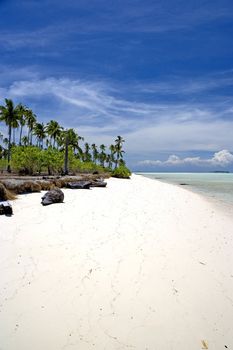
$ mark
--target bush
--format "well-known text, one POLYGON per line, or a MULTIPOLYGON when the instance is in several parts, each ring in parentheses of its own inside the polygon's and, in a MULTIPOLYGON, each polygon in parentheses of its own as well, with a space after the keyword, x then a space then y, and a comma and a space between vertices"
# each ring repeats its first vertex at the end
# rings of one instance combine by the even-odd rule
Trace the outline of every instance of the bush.
POLYGON ((51 147, 50 146, 47 150, 43 150, 43 165, 46 169, 47 170, 49 175, 51 175, 57 173, 61 173, 63 172, 64 162, 64 152, 58 150, 51 147))
POLYGON ((2 158, 1 160, 0 158, 0 172, 4 172, 2 171, 6 170, 7 166, 7 160, 2 158))
POLYGON ((84 162, 74 157, 70 156, 70 153, 69 155, 69 171, 75 173, 92 173, 97 171, 97 172, 101 173, 108 172, 109 170, 102 167, 103 166, 98 165, 91 161, 87 162, 84 162))
POLYGON ((120 166, 114 170, 113 169, 112 176, 113 177, 127 179, 129 179, 131 174, 131 172, 127 167, 122 165, 123 166, 120 166))
POLYGON ((17 170, 21 173, 25 174, 32 175, 37 172, 39 172, 40 174, 43 164, 43 159, 42 152, 43 152, 40 148, 33 146, 16 146, 12 148, 12 158, 11 162, 13 169, 17 170))

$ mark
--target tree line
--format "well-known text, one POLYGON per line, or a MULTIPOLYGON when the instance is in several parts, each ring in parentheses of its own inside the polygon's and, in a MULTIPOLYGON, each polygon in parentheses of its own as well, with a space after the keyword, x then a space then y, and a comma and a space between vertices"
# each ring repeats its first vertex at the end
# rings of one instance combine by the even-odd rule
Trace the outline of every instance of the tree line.
MULTIPOLYGON (((109 146, 102 144, 98 147, 95 143, 91 144, 84 142, 84 138, 77 133, 73 128, 66 129, 55 120, 51 120, 46 124, 37 120, 37 117, 33 111, 21 103, 15 105, 11 99, 5 99, 5 105, 0 105, 0 120, 7 128, 7 138, 0 131, 0 159, 6 161, 7 172, 11 172, 12 169, 11 164, 13 159, 20 169, 20 158, 22 164, 24 158, 30 158, 34 159, 37 155, 43 155, 44 159, 51 157, 54 162, 57 156, 60 160, 60 169, 61 167, 61 160, 64 159, 64 165, 66 168, 68 160, 71 164, 75 160, 85 168, 84 164, 90 164, 107 169, 111 171, 120 167, 125 167, 123 144, 125 141, 121 136, 117 136, 114 143, 109 146), (31 156, 27 157, 27 153, 31 156), (64 158, 67 154, 67 159, 64 158)), ((47 166, 49 173, 51 168, 47 166)), ((68 170, 64 169, 65 173, 68 170)))

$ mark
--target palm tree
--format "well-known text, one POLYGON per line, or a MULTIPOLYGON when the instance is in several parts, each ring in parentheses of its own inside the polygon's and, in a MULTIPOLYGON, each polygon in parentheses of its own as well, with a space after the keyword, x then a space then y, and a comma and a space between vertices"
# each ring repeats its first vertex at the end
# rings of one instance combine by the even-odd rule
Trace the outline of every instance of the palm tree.
POLYGON ((19 146, 20 144, 21 146, 22 137, 23 127, 25 126, 26 122, 26 118, 27 108, 20 103, 17 107, 18 113, 18 119, 20 127, 19 146))
POLYGON ((7 167, 7 171, 10 172, 11 172, 10 162, 11 156, 11 152, 10 154, 11 149, 11 145, 12 129, 13 128, 15 127, 17 119, 18 119, 18 113, 17 108, 15 108, 13 101, 10 99, 5 99, 5 106, 0 106, 0 121, 4 121, 5 123, 8 127, 8 148, 7 163, 8 163, 7 167))
POLYGON ((126 162, 121 158, 119 161, 119 166, 125 166, 126 164, 126 162))
POLYGON ((91 161, 91 156, 90 152, 89 152, 91 148, 89 144, 86 142, 84 146, 85 146, 84 156, 84 160, 87 162, 91 161))
POLYGON ((119 166, 119 161, 120 157, 122 160, 124 151, 122 150, 122 146, 125 141, 121 136, 117 136, 117 139, 115 141, 115 149, 116 157, 115 168, 116 168, 118 164, 119 166))
POLYGON ((68 137, 69 145, 73 150, 75 153, 76 149, 81 156, 83 152, 79 144, 80 139, 81 140, 84 140, 84 138, 78 135, 73 128, 70 129, 66 130, 61 132, 61 133, 58 139, 57 138, 57 142, 60 147, 65 145, 66 143, 66 137, 68 137))
POLYGON ((28 128, 28 136, 29 144, 32 145, 32 142, 33 130, 36 123, 36 116, 31 109, 26 109, 25 112, 26 121, 28 128))
POLYGON ((112 161, 111 156, 112 155, 108 154, 106 156, 106 161, 108 164, 108 168, 111 169, 112 167, 112 161))
POLYGON ((8 142, 9 144, 8 138, 4 137, 6 138, 3 138, 3 143, 7 148, 8 146, 8 142))
POLYGON ((95 164, 96 164, 99 154, 97 148, 97 147, 94 143, 91 145, 92 151, 92 159, 95 164))
POLYGON ((100 148, 101 151, 99 155, 100 163, 100 164, 103 168, 105 164, 104 165, 106 158, 106 152, 105 154, 106 147, 103 143, 102 145, 101 143, 100 148))
POLYGON ((55 147, 55 143, 61 135, 62 129, 63 131, 63 127, 60 126, 58 122, 54 120, 50 120, 50 121, 46 126, 46 131, 49 136, 50 136, 51 142, 53 139, 53 148, 55 147))
POLYGON ((27 136, 23 136, 21 142, 23 145, 24 146, 28 146, 29 142, 28 137, 27 136))
POLYGON ((109 162, 110 160, 109 167, 112 168, 112 163, 115 163, 116 165, 116 161, 114 156, 116 152, 116 149, 114 145, 112 143, 109 147, 110 153, 110 157, 109 162))
MULTIPOLYGON (((1 144, 0 147, 0 160, 3 156, 3 153, 4 149, 1 144)), ((3 140, 3 136, 1 132, 0 133, 0 141, 3 140)))
POLYGON ((45 125, 42 123, 36 123, 33 131, 34 134, 37 138, 37 142, 39 146, 39 147, 43 149, 43 141, 46 137, 45 125))

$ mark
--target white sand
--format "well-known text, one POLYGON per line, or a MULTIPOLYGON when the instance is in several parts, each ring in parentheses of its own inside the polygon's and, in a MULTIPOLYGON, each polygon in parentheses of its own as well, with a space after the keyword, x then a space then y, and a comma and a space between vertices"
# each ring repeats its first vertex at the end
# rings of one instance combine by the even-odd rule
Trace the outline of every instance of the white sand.
POLYGON ((41 193, 22 196, 13 204, 15 215, 11 218, 0 216, 0 350, 105 350, 125 349, 152 350, 188 350, 205 348, 204 340, 209 349, 233 349, 233 219, 200 196, 178 187, 134 175, 132 180, 109 179, 107 189, 97 188, 90 190, 65 190, 65 203, 42 208, 40 203, 41 193))

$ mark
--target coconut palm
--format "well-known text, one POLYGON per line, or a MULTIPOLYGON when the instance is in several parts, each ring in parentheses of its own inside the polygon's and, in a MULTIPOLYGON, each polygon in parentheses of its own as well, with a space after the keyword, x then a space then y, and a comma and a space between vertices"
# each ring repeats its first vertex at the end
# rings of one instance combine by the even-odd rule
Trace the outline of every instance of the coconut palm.
POLYGON ((3 143, 8 149, 8 142, 9 144, 8 138, 4 137, 6 138, 3 138, 3 143))
POLYGON ((20 146, 22 142, 22 137, 23 127, 25 126, 26 122, 26 118, 27 108, 23 105, 21 103, 17 106, 18 116, 18 120, 20 128, 19 143, 20 146))
POLYGON ((4 121, 5 123, 8 127, 8 148, 7 163, 8 163, 7 167, 7 171, 10 172, 11 172, 10 162, 11 156, 11 146, 12 128, 14 128, 16 126, 18 118, 18 113, 17 109, 14 105, 13 101, 10 99, 5 99, 5 106, 0 106, 0 121, 4 121))
POLYGON ((112 168, 112 163, 115 163, 116 165, 116 160, 114 156, 115 156, 116 150, 115 146, 112 144, 109 146, 110 154, 110 158, 109 160, 111 164, 110 168, 112 168))
POLYGON ((18 114, 12 122, 12 124, 13 138, 12 145, 15 145, 16 144, 15 135, 15 131, 19 126, 19 117, 18 114))
POLYGON ((106 159, 106 152, 105 154, 106 146, 103 144, 101 144, 100 147, 101 152, 99 154, 100 165, 104 167, 106 159))
POLYGON ((93 143, 91 146, 92 152, 92 159, 95 164, 96 164, 96 163, 98 159, 99 155, 96 144, 93 143))
POLYGON ((112 155, 108 154, 106 156, 106 163, 108 164, 108 168, 111 169, 112 169, 112 161, 111 156, 112 155))
POLYGON ((126 164, 126 163, 122 158, 120 159, 119 160, 119 166, 125 166, 126 164))
POLYGON ((78 135, 72 127, 71 129, 65 130, 62 131, 58 139, 57 138, 57 142, 60 147, 64 147, 64 146, 66 143, 66 137, 68 137, 68 141, 69 145, 74 152, 78 151, 79 155, 82 155, 83 152, 79 144, 79 141, 84 140, 84 138, 78 135))
POLYGON ((28 146, 29 142, 28 137, 27 136, 23 136, 21 142, 23 145, 24 146, 28 146))
POLYGON ((32 142, 33 130, 36 123, 36 118, 37 120, 36 116, 31 109, 26 109, 25 112, 26 123, 28 127, 28 136, 29 144, 32 145, 32 142))
POLYGON ((86 142, 84 146, 85 147, 84 156, 84 161, 89 162, 87 161, 91 161, 92 155, 91 157, 90 149, 91 149, 90 145, 86 142))
POLYGON ((55 143, 61 135, 63 129, 64 128, 60 126, 58 122, 54 120, 50 120, 50 121, 46 126, 46 131, 47 133, 50 137, 51 143, 53 139, 53 148, 55 148, 55 143))
POLYGON ((123 157, 123 153, 126 153, 122 150, 122 146, 125 141, 121 136, 117 136, 117 139, 115 141, 115 150, 116 156, 115 169, 119 164, 119 159, 122 159, 123 157))
POLYGON ((43 123, 36 123, 34 128, 33 133, 37 138, 37 142, 39 146, 39 147, 43 149, 43 142, 46 137, 46 133, 45 126, 43 123))

